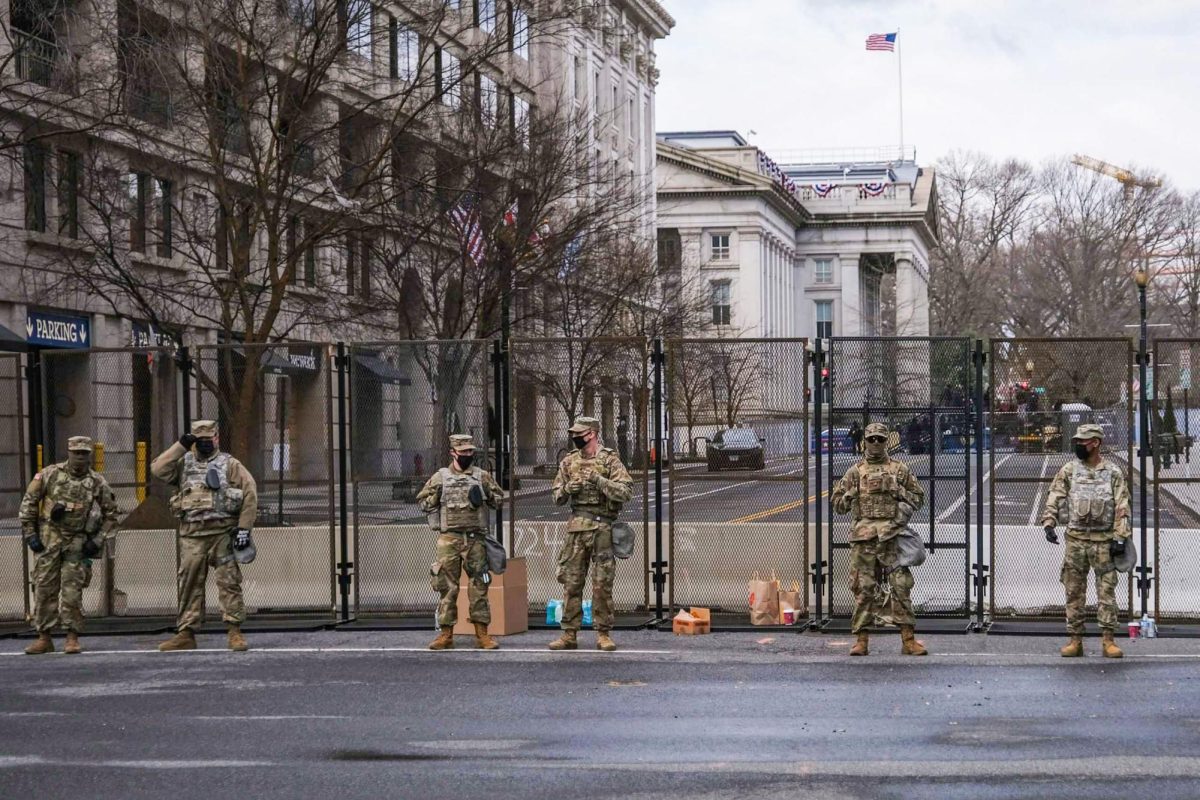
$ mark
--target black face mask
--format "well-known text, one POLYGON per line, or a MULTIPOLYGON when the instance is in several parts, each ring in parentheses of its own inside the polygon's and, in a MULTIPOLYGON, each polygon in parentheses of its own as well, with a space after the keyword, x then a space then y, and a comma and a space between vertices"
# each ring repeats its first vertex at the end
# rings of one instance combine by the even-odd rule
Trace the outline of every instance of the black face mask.
POLYGON ((91 458, 90 453, 76 451, 69 453, 67 461, 68 467, 72 474, 81 475, 87 472, 90 467, 91 458))
POLYGON ((455 457, 459 469, 463 471, 470 469, 473 463, 473 455, 456 454, 455 457))
POLYGON ((1085 461, 1090 457, 1091 452, 1086 444, 1079 443, 1074 444, 1074 453, 1078 459, 1085 461))
POLYGON ((204 458, 208 458, 215 452, 216 448, 214 441, 211 439, 206 438, 202 439, 197 439, 194 446, 198 455, 204 458))
POLYGON ((571 439, 572 444, 578 449, 581 450, 587 445, 588 441, 584 436, 572 436, 571 439))

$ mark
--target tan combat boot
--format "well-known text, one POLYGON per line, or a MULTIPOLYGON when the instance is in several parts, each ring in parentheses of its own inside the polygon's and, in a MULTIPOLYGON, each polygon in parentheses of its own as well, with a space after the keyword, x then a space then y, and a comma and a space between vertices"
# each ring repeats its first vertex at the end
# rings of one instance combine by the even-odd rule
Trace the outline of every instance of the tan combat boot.
POLYGON ((196 649, 197 645, 194 633, 189 629, 184 629, 179 631, 170 639, 158 645, 158 650, 164 652, 187 650, 192 650, 196 649))
POLYGON ((66 640, 63 653, 68 654, 78 654, 82 652, 82 649, 77 632, 72 631, 67 633, 66 640))
POLYGON ((30 645, 24 650, 25 654, 32 655, 37 655, 53 653, 55 649, 49 632, 40 632, 37 640, 30 645))
POLYGON ((869 653, 869 635, 865 632, 860 632, 857 636, 857 642, 849 651, 849 656, 867 656, 869 653))
POLYGON ((603 631, 597 633, 597 649, 606 652, 612 652, 617 650, 617 646, 607 631, 603 631))
POLYGON ((228 647, 231 651, 240 652, 248 651, 249 647, 248 644, 240 629, 240 625, 231 624, 227 626, 228 647))
POLYGON ((1123 658, 1123 651, 1115 644, 1113 631, 1103 631, 1102 646, 1103 656, 1107 658, 1123 658))
POLYGON ((902 643, 902 655, 923 656, 929 654, 923 643, 915 638, 914 627, 910 625, 902 625, 900 628, 902 643))
POLYGON ((453 626, 441 626, 439 635, 429 644, 428 648, 432 650, 446 650, 454 648, 453 635, 453 626))
POLYGON ((548 648, 556 651, 563 650, 576 650, 578 646, 577 641, 577 632, 573 630, 563 630, 559 638, 549 643, 548 648))
POLYGON ((481 649, 490 650, 498 649, 499 645, 497 641, 488 634, 488 625, 485 623, 474 623, 475 635, 476 636, 477 648, 481 649))
POLYGON ((1082 657, 1083 653, 1082 636, 1072 635, 1068 644, 1060 649, 1060 655, 1063 657, 1082 657))

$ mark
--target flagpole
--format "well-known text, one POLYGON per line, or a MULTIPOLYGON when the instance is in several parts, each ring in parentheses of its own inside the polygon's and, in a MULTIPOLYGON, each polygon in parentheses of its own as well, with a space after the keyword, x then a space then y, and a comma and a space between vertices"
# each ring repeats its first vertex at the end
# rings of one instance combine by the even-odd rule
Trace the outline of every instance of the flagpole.
POLYGON ((902 60, 901 55, 900 28, 896 27, 896 48, 898 68, 899 100, 899 125, 900 153, 899 160, 903 162, 904 154, 904 132, 903 99, 902 60))

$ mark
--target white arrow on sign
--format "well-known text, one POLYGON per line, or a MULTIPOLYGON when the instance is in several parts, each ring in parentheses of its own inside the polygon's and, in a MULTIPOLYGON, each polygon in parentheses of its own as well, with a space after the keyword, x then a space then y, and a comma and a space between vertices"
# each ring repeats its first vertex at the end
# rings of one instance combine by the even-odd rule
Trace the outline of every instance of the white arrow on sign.
POLYGON ((31 338, 33 333, 33 325, 32 321, 27 318, 26 328, 27 334, 27 338, 31 338))

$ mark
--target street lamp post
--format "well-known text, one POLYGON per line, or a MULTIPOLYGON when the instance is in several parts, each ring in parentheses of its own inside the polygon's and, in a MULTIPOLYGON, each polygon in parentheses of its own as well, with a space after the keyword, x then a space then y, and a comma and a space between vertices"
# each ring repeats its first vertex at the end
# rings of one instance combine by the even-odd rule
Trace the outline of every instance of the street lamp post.
POLYGON ((1139 574, 1138 583, 1142 615, 1148 614, 1149 570, 1147 563, 1148 531, 1148 502, 1147 461, 1150 448, 1147 382, 1148 365, 1147 346, 1147 314, 1146 291, 1150 277, 1144 266, 1139 264, 1134 277, 1139 299, 1140 326, 1138 358, 1139 370, 1139 451, 1140 525, 1140 552, 1141 562, 1138 569, 1139 574))

